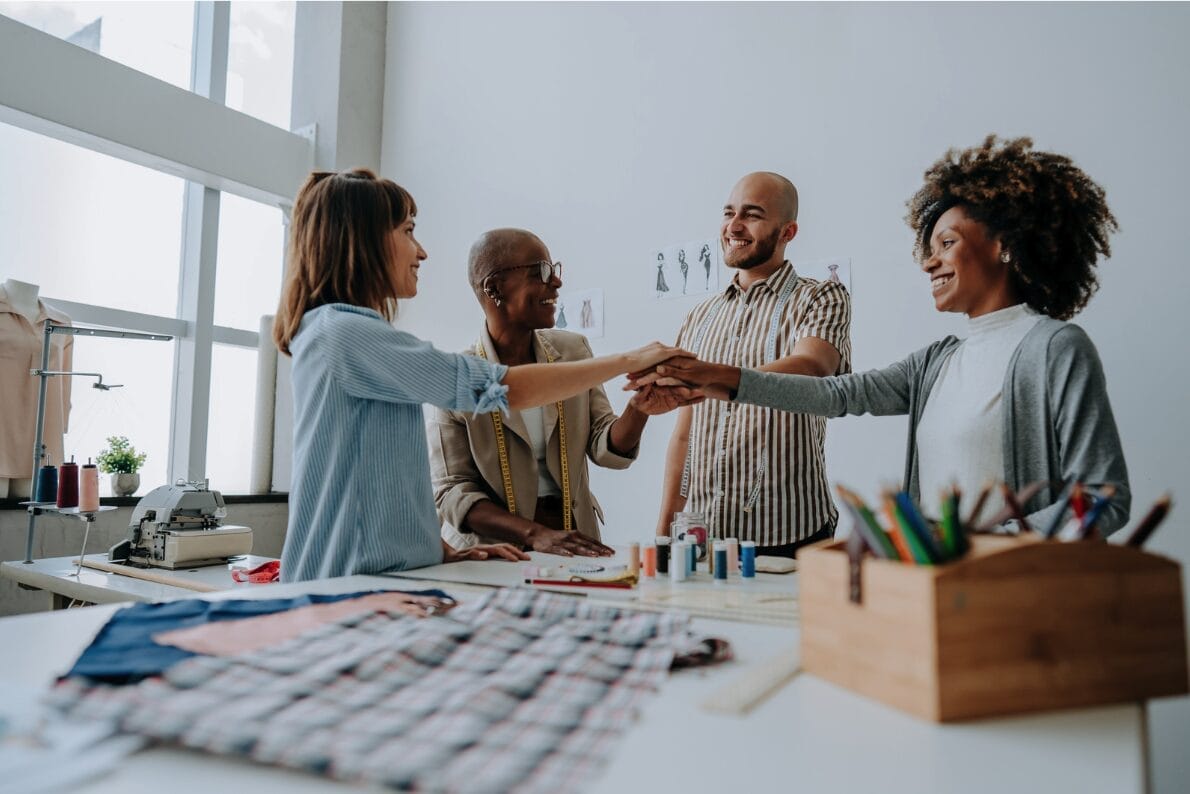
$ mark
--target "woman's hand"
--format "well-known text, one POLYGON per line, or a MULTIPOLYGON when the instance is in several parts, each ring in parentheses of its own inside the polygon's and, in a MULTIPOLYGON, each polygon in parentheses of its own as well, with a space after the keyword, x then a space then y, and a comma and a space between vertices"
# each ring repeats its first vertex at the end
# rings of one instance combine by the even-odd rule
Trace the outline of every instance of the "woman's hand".
POLYGON ((684 406, 696 404, 703 401, 705 397, 701 392, 682 386, 674 386, 664 387, 653 385, 647 385, 639 389, 629 401, 629 405, 646 415, 659 415, 684 406))
POLYGON ((740 369, 733 366, 703 362, 695 358, 683 356, 670 359, 651 368, 629 374, 625 390, 638 390, 649 386, 660 387, 694 387, 705 396, 722 400, 730 400, 738 389, 740 378, 740 369))
POLYGON ((645 370, 660 362, 677 357, 693 358, 690 353, 682 349, 656 342, 655 342, 624 354, 626 370, 630 372, 634 371, 645 370))
POLYGON ((564 556, 609 557, 614 555, 613 549, 583 535, 576 531, 569 532, 551 529, 541 524, 534 524, 533 528, 527 533, 526 542, 534 551, 564 556))
POLYGON ((487 544, 480 544, 458 551, 443 541, 443 563, 449 563, 470 560, 502 559, 510 561, 525 561, 531 558, 515 546, 507 543, 487 544))

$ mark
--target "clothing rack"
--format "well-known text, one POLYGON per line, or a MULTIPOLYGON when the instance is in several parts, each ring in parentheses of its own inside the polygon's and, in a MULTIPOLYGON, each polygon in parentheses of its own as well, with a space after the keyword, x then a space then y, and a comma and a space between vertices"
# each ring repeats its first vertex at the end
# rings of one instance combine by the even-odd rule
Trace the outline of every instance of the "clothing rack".
MULTIPOLYGON (((45 512, 59 512, 54 504, 37 502, 36 486, 45 455, 44 444, 44 420, 48 378, 56 376, 84 376, 97 377, 102 384, 102 376, 96 373, 49 370, 49 358, 53 334, 66 335, 168 341, 173 339, 172 335, 150 334, 127 331, 62 325, 56 324, 47 319, 44 325, 42 355, 40 368, 30 370, 30 375, 39 378, 39 388, 32 472, 34 487, 30 502, 25 503, 29 514, 24 564, 31 564, 34 533, 37 516, 45 512)), ((90 524, 94 519, 94 514, 73 509, 70 515, 75 515, 90 524)))

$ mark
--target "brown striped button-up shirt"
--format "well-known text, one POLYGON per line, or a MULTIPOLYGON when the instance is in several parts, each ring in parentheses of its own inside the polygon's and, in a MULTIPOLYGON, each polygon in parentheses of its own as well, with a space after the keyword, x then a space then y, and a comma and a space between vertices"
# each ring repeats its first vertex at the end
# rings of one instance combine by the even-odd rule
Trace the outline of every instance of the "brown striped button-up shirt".
MULTIPOLYGON (((788 545, 836 523, 837 515, 825 476, 824 445, 825 419, 748 405, 710 400, 694 406, 683 489, 688 498, 686 510, 704 513, 714 536, 754 540, 759 546, 788 545)), ((837 374, 851 372, 850 297, 841 283, 799 277, 788 261, 768 278, 742 290, 737 280, 687 314, 677 344, 707 361, 753 369, 790 354, 798 338, 819 338, 834 346, 841 356, 837 374)))

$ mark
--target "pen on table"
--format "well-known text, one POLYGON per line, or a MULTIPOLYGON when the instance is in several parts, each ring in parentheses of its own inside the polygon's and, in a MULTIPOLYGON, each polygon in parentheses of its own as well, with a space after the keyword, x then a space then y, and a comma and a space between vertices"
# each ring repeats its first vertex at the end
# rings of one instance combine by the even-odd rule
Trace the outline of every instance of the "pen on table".
POLYGON ((525 578, 525 584, 552 586, 560 586, 583 587, 601 588, 632 589, 633 585, 626 582, 603 582, 576 580, 563 580, 537 579, 525 578))
POLYGON ((1079 529, 1079 539, 1085 539, 1095 533, 1095 525, 1110 504, 1115 495, 1116 489, 1114 485, 1108 483, 1101 490, 1099 495, 1083 519, 1079 529))
POLYGON ((1165 494, 1158 500, 1125 541, 1125 545, 1139 547, 1143 544, 1167 515, 1171 506, 1171 498, 1169 494, 1165 494))

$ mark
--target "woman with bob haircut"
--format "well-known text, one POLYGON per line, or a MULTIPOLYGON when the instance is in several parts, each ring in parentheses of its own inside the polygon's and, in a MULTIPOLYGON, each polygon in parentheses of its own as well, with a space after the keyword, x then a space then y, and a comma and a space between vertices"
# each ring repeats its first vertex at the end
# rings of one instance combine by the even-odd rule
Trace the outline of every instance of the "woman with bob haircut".
MULTIPOLYGON (((915 251, 939 311, 960 312, 969 318, 967 338, 947 337, 884 369, 825 378, 768 373, 688 360, 668 362, 629 384, 630 389, 647 383, 697 385, 707 396, 829 417, 866 414, 910 416, 903 487, 932 514, 938 493, 955 482, 965 493, 976 493, 987 481, 1000 480, 1016 492, 1034 481, 1045 485, 1022 506, 1029 526, 1045 530, 1066 511, 1063 484, 1078 481, 1101 493, 1114 486, 1114 496, 1096 526, 1104 536, 1126 524, 1131 503, 1127 471, 1098 353, 1085 331, 1067 321, 1082 309, 1098 286, 1095 269, 1098 256, 1110 256, 1108 234, 1118 228, 1101 188, 1066 156, 1034 150, 1028 137, 1000 142, 990 135, 981 146, 950 151, 925 172, 925 184, 909 199, 907 220, 916 235, 915 251)), ((1020 531, 1019 522, 1010 519, 997 528, 1002 532, 1020 531)), ((991 509, 1004 516, 1001 496, 993 496, 991 509)))
POLYGON ((391 325, 397 300, 416 296, 419 264, 428 256, 414 236, 416 206, 408 191, 366 169, 312 173, 298 193, 293 212, 289 261, 273 335, 278 348, 293 359, 294 455, 288 527, 281 560, 282 582, 397 571, 462 559, 528 559, 508 544, 480 545, 459 553, 441 541, 432 491, 422 403, 455 410, 486 412, 533 407, 570 397, 627 371, 647 367, 682 352, 657 342, 629 353, 574 362, 508 367, 469 356, 446 353, 391 325))

